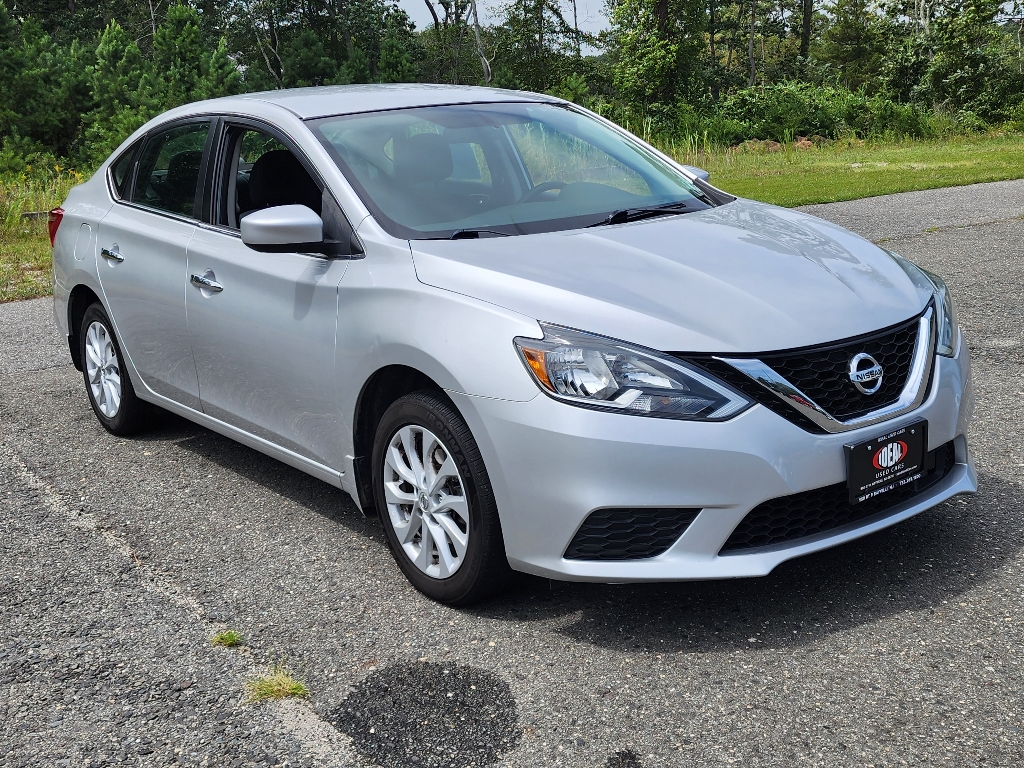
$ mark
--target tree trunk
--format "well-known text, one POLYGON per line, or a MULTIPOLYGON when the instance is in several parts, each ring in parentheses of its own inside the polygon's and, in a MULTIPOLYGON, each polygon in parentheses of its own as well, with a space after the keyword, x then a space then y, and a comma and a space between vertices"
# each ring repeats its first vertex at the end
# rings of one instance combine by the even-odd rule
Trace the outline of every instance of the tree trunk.
POLYGON ((470 0, 473 19, 473 28, 477 53, 480 60, 483 71, 486 84, 490 84, 492 80, 492 74, 490 62, 486 57, 482 44, 478 15, 477 4, 476 0, 470 0))
POLYGON ((435 28, 435 30, 440 30, 441 25, 436 11, 433 5, 430 0, 424 0, 425 3, 432 17, 435 28))
POLYGON ((805 62, 809 57, 809 49, 814 6, 814 0, 802 0, 803 6, 800 49, 800 56, 805 62))
POLYGON ((715 13, 717 0, 709 0, 709 38, 710 54, 711 76, 711 88, 712 100, 717 102, 720 94, 720 87, 718 73, 719 64, 717 55, 716 44, 716 18, 715 13))
POLYGON ((748 87, 752 87, 756 81, 756 69, 754 48, 755 44, 754 39, 756 15, 756 2, 752 1, 750 5, 750 20, 748 40, 748 48, 749 70, 748 87))
POLYGON ((736 24, 730 31, 727 47, 727 60, 725 66, 725 71, 730 73, 735 49, 736 38, 744 13, 744 1, 740 0, 737 9, 737 19, 736 24))

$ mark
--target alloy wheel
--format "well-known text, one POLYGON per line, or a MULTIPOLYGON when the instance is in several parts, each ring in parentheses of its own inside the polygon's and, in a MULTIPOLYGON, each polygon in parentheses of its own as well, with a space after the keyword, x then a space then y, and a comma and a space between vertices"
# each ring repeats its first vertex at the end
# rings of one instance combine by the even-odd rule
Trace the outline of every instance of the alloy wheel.
POLYGON ((422 426, 411 424, 397 430, 389 442, 384 458, 383 484, 388 516, 403 551, 419 570, 433 578, 444 579, 455 573, 465 561, 470 532, 469 507, 462 478, 449 450, 437 436, 422 426))
POLYGON ((85 343, 85 365, 91 394, 98 409, 106 418, 111 419, 116 415, 120 407, 122 397, 121 374, 116 351, 110 333, 103 323, 94 321, 87 328, 85 343))

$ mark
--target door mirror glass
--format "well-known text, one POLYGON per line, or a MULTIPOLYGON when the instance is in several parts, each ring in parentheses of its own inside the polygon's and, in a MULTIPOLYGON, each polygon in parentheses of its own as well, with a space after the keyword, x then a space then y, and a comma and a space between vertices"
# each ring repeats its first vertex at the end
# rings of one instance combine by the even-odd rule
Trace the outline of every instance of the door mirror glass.
POLYGON ((324 252, 323 223, 321 217, 304 205, 293 204, 272 207, 254 211, 241 219, 241 235, 243 243, 254 250, 265 252, 324 252))

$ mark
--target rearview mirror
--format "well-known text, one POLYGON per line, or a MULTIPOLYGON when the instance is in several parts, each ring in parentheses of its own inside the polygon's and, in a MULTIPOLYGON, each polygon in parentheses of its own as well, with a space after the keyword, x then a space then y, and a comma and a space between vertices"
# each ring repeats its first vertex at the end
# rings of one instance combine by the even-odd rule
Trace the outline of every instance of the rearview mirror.
POLYGON ((709 182, 710 176, 709 172, 699 167, 688 165, 684 165, 683 168, 700 180, 707 182, 709 182))
POLYGON ((313 210, 303 205, 282 205, 255 211, 242 218, 240 227, 242 242, 251 249, 261 252, 278 253, 297 252, 333 255, 339 252, 341 244, 323 238, 323 221, 313 210))

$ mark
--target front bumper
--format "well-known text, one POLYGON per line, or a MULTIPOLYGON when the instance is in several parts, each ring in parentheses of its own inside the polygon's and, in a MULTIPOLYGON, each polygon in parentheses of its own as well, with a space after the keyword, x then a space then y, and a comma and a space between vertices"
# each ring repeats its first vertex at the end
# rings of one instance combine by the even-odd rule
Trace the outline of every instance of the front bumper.
POLYGON ((811 434, 760 405, 725 423, 686 422, 615 414, 574 407, 540 395, 525 404, 450 393, 470 425, 482 451, 497 500, 509 563, 517 570, 563 580, 613 582, 687 580, 758 576, 767 574, 783 561, 852 540, 904 520, 953 496, 977 491, 977 479, 965 438, 973 404, 967 344, 961 343, 958 358, 937 357, 930 392, 921 407, 897 419, 842 434, 811 434), (819 535, 764 549, 718 554, 734 529, 748 512, 763 501, 846 481, 844 447, 920 419, 927 419, 929 451, 954 440, 956 463, 944 478, 910 500, 875 517, 819 535), (666 553, 651 558, 613 561, 565 559, 563 553, 579 527, 593 510, 611 507, 688 507, 702 510, 666 553))

